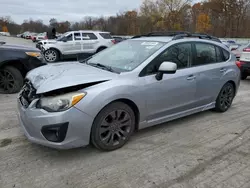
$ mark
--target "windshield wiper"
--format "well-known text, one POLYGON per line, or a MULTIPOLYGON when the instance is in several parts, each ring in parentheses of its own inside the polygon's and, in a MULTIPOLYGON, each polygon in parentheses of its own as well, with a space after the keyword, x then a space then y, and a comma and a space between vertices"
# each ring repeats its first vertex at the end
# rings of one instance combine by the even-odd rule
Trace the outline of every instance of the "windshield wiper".
POLYGON ((88 61, 88 60, 92 58, 92 56, 89 57, 78 61, 81 63, 89 64, 88 61))
POLYGON ((85 63, 92 66, 101 68, 107 70, 111 72, 117 72, 113 70, 111 66, 104 65, 99 63, 85 63))

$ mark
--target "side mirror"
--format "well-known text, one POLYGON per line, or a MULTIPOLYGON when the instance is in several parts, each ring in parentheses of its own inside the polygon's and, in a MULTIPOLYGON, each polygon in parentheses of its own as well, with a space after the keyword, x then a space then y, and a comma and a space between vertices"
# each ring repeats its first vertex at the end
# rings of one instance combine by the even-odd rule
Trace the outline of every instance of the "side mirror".
POLYGON ((163 76, 163 74, 175 74, 177 69, 177 67, 176 63, 170 62, 163 62, 160 66, 158 70, 158 73, 156 75, 156 79, 159 80, 157 81, 162 80, 163 76))

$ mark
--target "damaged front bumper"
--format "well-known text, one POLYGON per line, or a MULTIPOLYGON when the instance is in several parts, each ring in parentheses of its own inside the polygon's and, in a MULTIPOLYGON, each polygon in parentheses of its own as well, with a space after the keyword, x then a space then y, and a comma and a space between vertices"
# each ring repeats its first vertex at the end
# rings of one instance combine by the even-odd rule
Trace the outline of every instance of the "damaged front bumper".
POLYGON ((73 107, 63 112, 58 112, 50 113, 44 110, 36 108, 36 99, 27 107, 23 106, 18 98, 18 115, 20 124, 27 138, 32 142, 49 147, 60 149, 67 149, 80 147, 85 146, 89 144, 91 128, 93 122, 93 118, 79 110, 73 107))

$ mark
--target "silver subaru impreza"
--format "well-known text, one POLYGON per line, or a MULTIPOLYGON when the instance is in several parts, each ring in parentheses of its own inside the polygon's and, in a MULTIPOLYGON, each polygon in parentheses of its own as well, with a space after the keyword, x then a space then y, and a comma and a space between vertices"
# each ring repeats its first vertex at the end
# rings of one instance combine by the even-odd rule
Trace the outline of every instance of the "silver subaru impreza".
POLYGON ((124 41, 80 62, 67 62, 47 65, 33 70, 27 74, 25 84, 18 97, 18 107, 20 122, 25 134, 30 141, 53 148, 65 149, 85 146, 91 143, 96 147, 103 150, 114 150, 123 146, 129 139, 134 131, 182 117, 206 110, 213 109, 220 112, 226 112, 230 107, 239 87, 240 77, 240 64, 224 45, 213 40, 190 37, 144 36, 124 41))

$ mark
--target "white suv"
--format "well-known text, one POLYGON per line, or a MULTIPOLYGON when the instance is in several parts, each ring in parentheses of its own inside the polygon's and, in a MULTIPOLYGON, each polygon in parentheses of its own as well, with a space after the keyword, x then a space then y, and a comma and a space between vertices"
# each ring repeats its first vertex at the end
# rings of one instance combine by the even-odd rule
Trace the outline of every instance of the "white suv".
POLYGON ((83 30, 82 30, 80 31, 71 31, 64 34, 62 36, 55 40, 45 40, 40 42, 40 48, 44 55, 46 61, 49 62, 54 62, 58 61, 67 57, 77 57, 82 54, 87 54, 88 55, 97 53, 104 49, 109 47, 116 43, 115 42, 115 41, 112 37, 109 32, 83 30))

